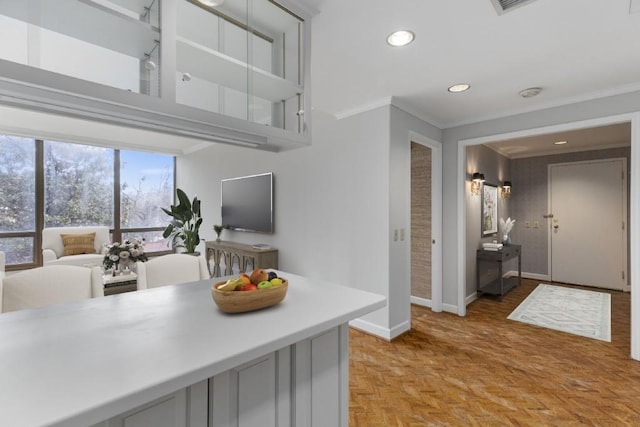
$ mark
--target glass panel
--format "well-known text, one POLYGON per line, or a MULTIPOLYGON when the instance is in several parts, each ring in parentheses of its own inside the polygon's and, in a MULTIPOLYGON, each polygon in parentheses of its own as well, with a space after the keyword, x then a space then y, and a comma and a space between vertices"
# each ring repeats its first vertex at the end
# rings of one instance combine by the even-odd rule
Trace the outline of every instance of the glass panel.
POLYGON ((162 238, 163 231, 149 231, 145 232, 122 232, 123 240, 134 240, 138 238, 144 238, 145 240, 144 248, 146 253, 159 252, 172 250, 168 244, 167 240, 162 238))
POLYGON ((62 74, 134 92, 159 96, 159 0, 68 0, 46 1, 24 0, 3 2, 0 11, 0 58, 62 74))
POLYGON ((35 141, 31 139, 4 135, 0 135, 0 232, 14 232, 35 231, 35 141))
POLYGON ((169 206, 173 203, 174 185, 174 160, 173 156, 130 151, 121 151, 120 158, 121 206, 121 228, 162 227, 166 226, 169 218, 160 208, 169 206))
POLYGON ((260 123, 297 132, 302 132, 301 112, 302 108, 302 57, 303 53, 302 34, 303 20, 271 0, 250 0, 249 25, 253 35, 248 39, 251 56, 251 63, 249 78, 249 120, 260 123))
POLYGON ((246 120, 248 119, 248 78, 247 61, 248 57, 247 34, 247 15, 246 0, 225 2, 220 6, 212 7, 206 6, 196 0, 186 0, 178 2, 177 19, 176 62, 176 102, 182 104, 246 120))
POLYGON ((30 237, 13 237, 9 238, 0 238, 0 251, 4 251, 6 259, 6 265, 27 264, 34 263, 34 238, 30 237))
POLYGON ((44 141, 44 163, 45 167, 44 176, 44 204, 44 227, 62 226, 101 225, 113 227, 113 209, 114 201, 113 186, 114 180, 113 175, 114 153, 112 149, 60 142, 44 141))
POLYGON ((204 6, 196 0, 186 0, 179 3, 177 25, 178 30, 176 90, 177 102, 183 104, 242 119, 298 132, 302 132, 302 120, 300 112, 302 108, 302 19, 269 0, 226 1, 217 7, 204 6))

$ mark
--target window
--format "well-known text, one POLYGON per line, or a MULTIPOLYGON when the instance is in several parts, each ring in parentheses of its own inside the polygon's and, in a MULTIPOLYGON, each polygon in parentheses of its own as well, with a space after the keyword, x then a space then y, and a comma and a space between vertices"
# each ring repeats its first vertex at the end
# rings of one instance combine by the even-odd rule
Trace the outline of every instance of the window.
POLYGON ((95 225, 113 226, 114 182, 114 150, 105 148, 61 142, 44 141, 44 227, 95 225))
POLYGON ((36 192, 35 186, 36 174, 35 141, 32 139, 0 135, 0 250, 4 251, 7 264, 34 264, 34 252, 36 236, 36 208, 35 204, 36 192))
POLYGON ((173 203, 174 185, 174 159, 170 156, 129 151, 120 151, 120 227, 122 231, 122 240, 140 237, 144 237, 146 242, 145 249, 148 252, 165 251, 169 249, 166 239, 162 239, 162 232, 166 226, 168 218, 158 207, 167 207, 173 203))
POLYGON ((4 251, 8 265, 17 268, 32 267, 40 263, 40 235, 43 227, 94 225, 105 225, 112 229, 112 242, 144 237, 147 243, 145 247, 147 252, 160 252, 169 250, 166 240, 161 237, 168 220, 160 208, 173 204, 175 162, 173 156, 120 150, 56 141, 44 141, 4 135, 0 135, 0 250, 4 251))

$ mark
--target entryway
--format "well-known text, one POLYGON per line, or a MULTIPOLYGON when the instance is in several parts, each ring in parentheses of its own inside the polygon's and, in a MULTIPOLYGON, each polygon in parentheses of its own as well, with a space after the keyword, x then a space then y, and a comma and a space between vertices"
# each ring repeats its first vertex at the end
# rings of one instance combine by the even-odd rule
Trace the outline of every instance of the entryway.
POLYGON ((409 303, 429 307, 434 311, 439 312, 443 310, 442 255, 442 148, 440 143, 413 132, 409 133, 407 162, 409 187, 406 191, 411 205, 407 209, 409 226, 407 232, 408 236, 399 236, 399 240, 408 239, 410 244, 407 248, 407 263, 406 267, 410 269, 409 303))
POLYGON ((427 306, 432 294, 431 255, 432 238, 431 233, 431 148, 411 141, 411 303, 427 306))
POLYGON ((549 211, 550 273, 552 281, 628 291, 627 278, 627 208, 626 159, 621 158, 549 165, 549 211))

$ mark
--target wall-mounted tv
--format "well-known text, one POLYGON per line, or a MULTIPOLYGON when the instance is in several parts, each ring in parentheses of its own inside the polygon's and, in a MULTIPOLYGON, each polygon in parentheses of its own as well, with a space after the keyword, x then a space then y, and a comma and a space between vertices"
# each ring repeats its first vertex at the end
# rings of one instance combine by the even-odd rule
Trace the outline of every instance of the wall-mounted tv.
POLYGON ((221 180, 221 216, 222 224, 232 230, 273 233, 273 173, 264 173, 255 175, 225 179, 221 180))

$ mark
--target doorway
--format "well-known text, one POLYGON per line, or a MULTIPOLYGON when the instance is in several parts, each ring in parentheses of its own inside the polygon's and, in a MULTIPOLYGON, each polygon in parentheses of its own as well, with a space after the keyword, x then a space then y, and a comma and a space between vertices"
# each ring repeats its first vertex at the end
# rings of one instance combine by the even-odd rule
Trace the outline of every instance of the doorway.
MULTIPOLYGON (((456 209, 458 213, 456 223, 457 239, 455 243, 456 253, 456 309, 459 316, 466 316, 465 274, 467 266, 465 257, 466 241, 466 213, 464 208, 467 185, 467 175, 465 157, 465 146, 484 144, 507 138, 527 137, 531 136, 619 123, 631 123, 631 146, 630 169, 640 165, 640 155, 638 151, 640 144, 640 113, 636 112, 581 121, 504 133, 468 139, 461 139, 457 140, 456 196, 456 209)), ((640 219, 640 199, 632 197, 640 187, 640 175, 635 174, 627 176, 630 183, 629 241, 629 284, 631 292, 631 358, 640 361, 640 284, 637 273, 640 269, 640 259, 633 255, 640 253, 640 227, 634 227, 640 219)))
POLYGON ((550 275, 552 281, 590 286, 624 291, 628 291, 627 280, 627 209, 626 158, 612 159, 553 164, 549 165, 549 219, 550 275))
POLYGON ((432 296, 432 238, 431 233, 432 225, 431 204, 432 170, 431 166, 432 158, 431 148, 412 141, 411 146, 411 256, 411 303, 429 307, 432 296))

